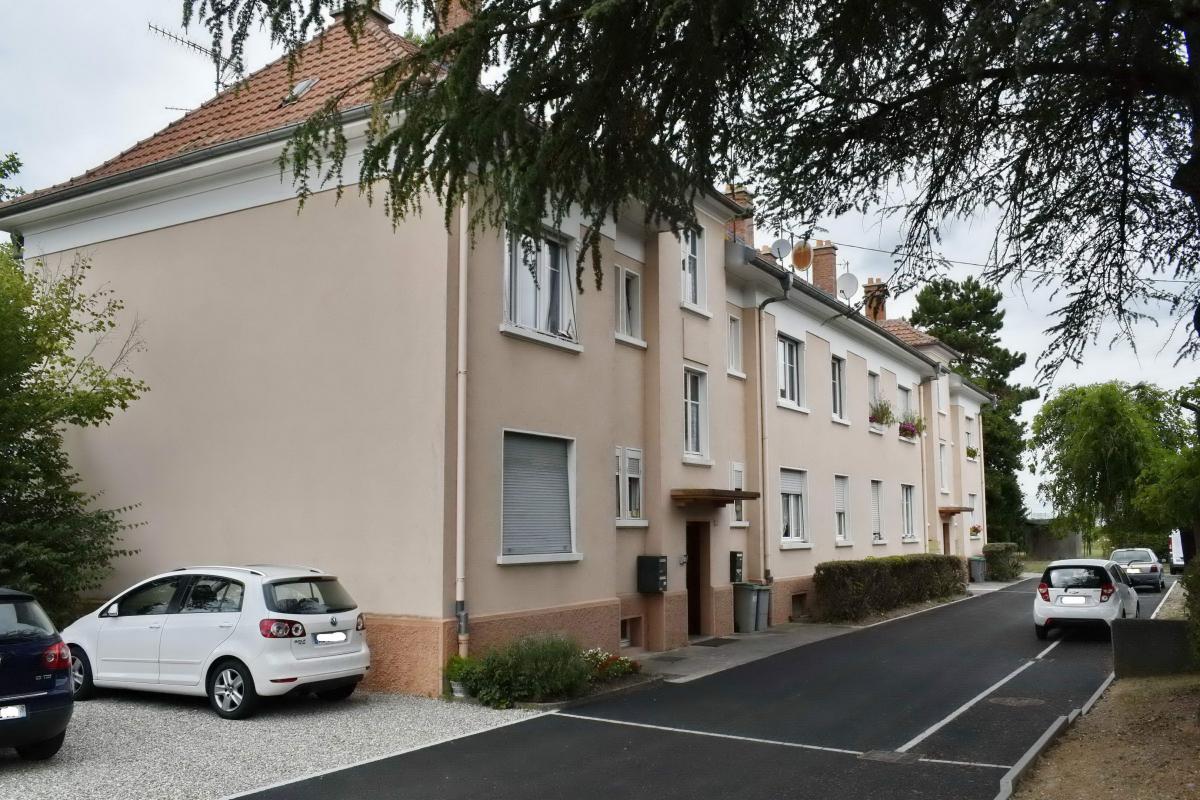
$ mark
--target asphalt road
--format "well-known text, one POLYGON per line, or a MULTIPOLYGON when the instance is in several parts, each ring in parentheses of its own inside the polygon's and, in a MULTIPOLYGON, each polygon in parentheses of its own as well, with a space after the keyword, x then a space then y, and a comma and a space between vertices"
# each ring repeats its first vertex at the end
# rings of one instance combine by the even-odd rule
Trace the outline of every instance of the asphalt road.
MULTIPOLYGON (((670 684, 245 795, 256 800, 328 800, 332 798, 558 798, 685 798, 731 796, 754 798, 991 800, 1002 776, 1056 717, 1084 704, 1111 672, 1111 646, 1107 635, 1072 631, 1041 642, 1034 637, 1030 607, 1036 582, 1028 580, 1003 590, 808 645, 684 684, 670 684)), ((1142 591, 1141 616, 1149 617, 1163 595, 1142 591)))

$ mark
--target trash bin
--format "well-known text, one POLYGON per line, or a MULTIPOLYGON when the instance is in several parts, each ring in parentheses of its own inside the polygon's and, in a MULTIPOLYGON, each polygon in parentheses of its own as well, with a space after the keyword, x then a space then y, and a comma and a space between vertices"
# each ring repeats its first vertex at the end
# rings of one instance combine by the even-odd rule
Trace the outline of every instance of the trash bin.
POLYGON ((757 598, 756 620, 755 631, 763 631, 767 630, 770 624, 770 614, 771 592, 770 586, 756 585, 755 587, 757 598))
POLYGON ((757 615, 758 593, 754 584, 744 583, 734 583, 735 599, 735 633, 747 633, 755 630, 757 615))
POLYGON ((986 581, 987 571, 987 567, 986 558, 981 556, 974 556, 969 558, 969 573, 971 582, 981 582, 986 581))

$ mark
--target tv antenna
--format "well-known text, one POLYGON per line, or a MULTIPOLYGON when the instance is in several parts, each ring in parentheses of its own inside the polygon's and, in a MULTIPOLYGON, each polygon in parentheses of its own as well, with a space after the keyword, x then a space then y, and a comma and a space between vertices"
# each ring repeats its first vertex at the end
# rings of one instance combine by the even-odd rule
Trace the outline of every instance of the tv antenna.
POLYGON ((226 80, 226 74, 232 67, 232 60, 213 47, 206 47, 173 32, 151 23, 147 23, 150 32, 158 35, 183 48, 204 56, 213 64, 215 72, 214 79, 215 93, 219 93, 229 86, 226 80))

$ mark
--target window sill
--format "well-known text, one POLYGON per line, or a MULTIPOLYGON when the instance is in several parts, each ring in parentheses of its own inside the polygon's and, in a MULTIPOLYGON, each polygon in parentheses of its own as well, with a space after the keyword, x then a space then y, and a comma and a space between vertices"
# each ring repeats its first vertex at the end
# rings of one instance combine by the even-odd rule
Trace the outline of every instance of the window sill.
POLYGON ((804 414, 809 414, 810 412, 809 408, 781 399, 777 399, 777 407, 804 414))
POLYGON ((729 528, 740 529, 744 529, 749 528, 750 525, 749 521, 733 521, 729 523, 729 528))
POLYGON ((729 377, 744 381, 747 379, 747 375, 744 372, 730 368, 727 370, 727 374, 729 377))
POLYGON ((979 540, 981 539, 981 535, 979 534, 972 534, 968 537, 972 540, 979 540))
POLYGON ((780 544, 780 550, 795 550, 799 549, 812 550, 812 544, 808 542, 783 540, 780 544))
POLYGON ((644 519, 617 519, 615 522, 615 527, 620 529, 623 528, 647 528, 649 524, 648 520, 644 519))
POLYGON ((937 411, 938 415, 943 416, 943 417, 948 416, 948 412, 944 410, 938 409, 937 411))
POLYGON ((904 436, 898 436, 898 439, 902 442, 915 446, 917 443, 917 439, 914 437, 912 438, 904 436))
POLYGON ((629 346, 640 349, 645 350, 647 349, 647 344, 644 340, 618 332, 614 332, 614 337, 616 341, 629 346))
POLYGON ((583 346, 574 342, 537 331, 517 326, 510 323, 502 323, 498 329, 504 335, 529 341, 575 353, 583 353, 583 346))
POLYGON ((689 465, 711 467, 714 463, 712 459, 702 456, 685 454, 682 459, 682 464, 689 465))
POLYGON ((977 463, 978 459, 978 458, 967 457, 966 460, 971 463, 977 463))
POLYGON ((874 546, 885 546, 889 543, 884 539, 873 539, 872 544, 874 546))
POLYGON ((685 301, 681 301, 680 306, 681 309, 706 319, 711 320, 713 315, 708 310, 685 301))
POLYGON ((497 558, 497 565, 516 565, 550 563, 580 562, 583 558, 583 554, 575 551, 570 553, 511 555, 502 555, 497 558))
POLYGON ((947 488, 941 488, 940 490, 939 488, 939 493, 943 495, 947 495, 947 496, 951 494, 950 490, 947 488))
POLYGON ((852 426, 850 420, 844 418, 836 415, 832 415, 830 420, 834 423, 848 427, 852 426))
POLYGON ((835 542, 835 547, 842 548, 853 547, 854 543, 850 541, 835 542))
POLYGON ((873 425, 868 425, 868 431, 873 434, 881 436, 885 435, 884 434, 884 429, 873 425))
POLYGON ((915 537, 902 537, 901 542, 903 544, 914 544, 919 543, 919 539, 915 537))

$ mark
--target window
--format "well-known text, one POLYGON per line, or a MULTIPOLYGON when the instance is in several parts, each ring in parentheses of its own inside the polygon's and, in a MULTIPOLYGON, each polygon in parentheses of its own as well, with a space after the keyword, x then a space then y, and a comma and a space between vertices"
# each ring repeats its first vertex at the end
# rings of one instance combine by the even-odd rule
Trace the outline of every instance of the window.
POLYGON ((946 492, 948 489, 947 477, 946 458, 947 445, 944 443, 939 443, 938 448, 938 464, 939 486, 942 492, 946 492))
POLYGON ((508 238, 506 265, 506 317, 509 324, 564 339, 577 340, 574 285, 566 270, 567 247, 562 242, 552 239, 535 240, 510 234, 508 238))
MULTIPOLYGON (((964 439, 965 447, 973 450, 975 449, 974 430, 975 424, 974 419, 966 416, 964 426, 964 439)), ((971 457, 969 452, 967 457, 971 457)))
MULTIPOLYGON (((745 487, 745 469, 744 464, 735 462, 731 464, 731 488, 736 491, 742 491, 745 487)), ((735 500, 733 504, 733 523, 737 524, 746 522, 744 503, 742 500, 735 500)))
POLYGON ((507 431, 504 435, 503 470, 502 556, 550 555, 571 553, 573 548, 573 515, 572 442, 563 438, 507 431))
POLYGON ((640 341, 643 339, 642 328, 642 308, 640 274, 625 268, 617 267, 617 312, 616 329, 618 333, 626 337, 640 341))
POLYGON ((832 392, 833 416, 840 418, 845 418, 844 397, 844 360, 840 357, 834 356, 831 360, 832 392))
POLYGON ((118 616, 158 615, 167 613, 170 603, 185 576, 177 576, 153 581, 133 590, 118 602, 118 616))
POLYGON ((802 405, 804 399, 803 384, 803 348, 798 341, 780 335, 778 342, 778 375, 780 400, 796 405, 802 405))
POLYGON ((877 480, 871 480, 871 515, 872 533, 873 541, 878 542, 884 541, 882 529, 882 510, 881 506, 882 482, 877 480))
POLYGON ((849 480, 847 476, 835 475, 834 480, 835 537, 837 542, 841 543, 850 541, 849 514, 849 480))
POLYGON ((914 522, 914 487, 911 485, 901 485, 903 539, 908 540, 913 540, 916 538, 914 522))
POLYGON ((868 390, 869 402, 872 404, 877 403, 881 396, 880 391, 879 374, 875 372, 868 372, 868 390))
POLYGON ((314 577, 308 578, 290 579, 264 584, 264 596, 268 610, 285 614, 337 614, 352 610, 358 606, 336 577, 314 577))
POLYGON ((684 373, 684 451, 687 456, 700 457, 705 455, 707 442, 707 408, 706 373, 686 367, 684 373))
POLYGON ((28 637, 40 638, 47 635, 54 635, 57 629, 37 602, 31 596, 18 594, 0 597, 0 640, 22 639, 28 637))
POLYGON ((740 316, 728 315, 728 370, 735 373, 742 374, 742 329, 740 316))
POLYGON ((782 524, 781 537, 786 542, 808 543, 806 490, 807 476, 806 472, 799 470, 782 469, 780 478, 782 509, 781 520, 782 524))
POLYGON ((703 309, 705 302, 705 282, 703 256, 703 233, 697 229, 690 229, 682 232, 681 236, 682 252, 681 260, 683 288, 682 300, 684 304, 703 309))
POLYGON ((912 392, 909 387, 901 386, 897 388, 899 389, 898 402, 899 410, 902 416, 909 414, 912 410, 912 392))
POLYGON ((617 482, 617 518, 625 520, 642 520, 642 501, 643 455, 641 449, 617 447, 616 452, 617 482))
POLYGON ((942 391, 942 386, 943 380, 940 378, 934 381, 933 387, 936 399, 936 407, 939 412, 943 412, 944 406, 942 391))
POLYGON ((199 576, 193 582, 180 608, 180 613, 227 613, 240 612, 242 607, 243 587, 241 583, 230 579, 213 576, 199 576))
POLYGON ((979 538, 980 533, 973 530, 977 524, 977 514, 976 510, 977 494, 968 494, 968 505, 970 509, 969 516, 970 534, 972 538, 979 538))

